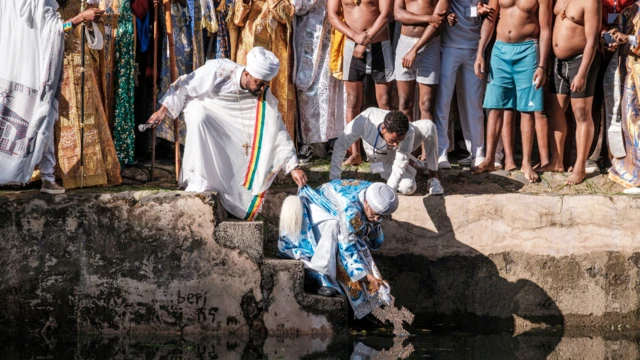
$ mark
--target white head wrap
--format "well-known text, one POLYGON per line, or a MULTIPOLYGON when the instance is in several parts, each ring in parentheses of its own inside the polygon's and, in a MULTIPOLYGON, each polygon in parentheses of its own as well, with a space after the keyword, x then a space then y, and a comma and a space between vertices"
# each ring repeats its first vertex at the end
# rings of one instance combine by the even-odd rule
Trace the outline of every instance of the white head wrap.
POLYGON ((247 55, 247 60, 246 71, 253 77, 266 81, 271 81, 278 73, 281 64, 275 54, 261 47, 253 47, 247 55))
POLYGON ((384 183, 374 183, 365 190, 365 199, 369 205, 377 214, 385 216, 394 213, 397 209, 399 204, 399 200, 394 190, 384 183))

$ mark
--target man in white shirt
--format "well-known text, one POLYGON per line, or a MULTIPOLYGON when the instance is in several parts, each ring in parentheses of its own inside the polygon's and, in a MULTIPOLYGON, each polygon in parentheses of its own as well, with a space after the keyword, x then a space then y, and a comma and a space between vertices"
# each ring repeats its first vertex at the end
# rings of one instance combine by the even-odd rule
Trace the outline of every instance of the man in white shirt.
POLYGON ((330 180, 341 179, 342 165, 348 148, 361 138, 370 164, 372 173, 379 173, 392 189, 406 195, 412 194, 417 188, 415 178, 419 169, 424 172, 427 168, 432 177, 429 181, 429 193, 433 195, 443 195, 444 191, 437 177, 438 161, 437 129, 431 120, 421 120, 410 123, 406 115, 400 111, 391 111, 374 108, 368 108, 347 125, 335 143, 331 163, 330 180), (419 149, 424 144, 426 157, 420 161, 410 154, 419 149))
POLYGON ((169 89, 162 100, 163 107, 151 116, 147 123, 157 126, 166 115, 175 118, 183 111, 187 130, 180 183, 190 192, 217 191, 223 205, 230 213, 239 218, 252 220, 260 210, 265 193, 280 170, 291 173, 293 180, 300 186, 306 185, 306 175, 299 167, 293 143, 287 132, 278 109, 278 101, 268 88, 268 83, 279 71, 280 63, 274 54, 261 47, 255 47, 248 53, 246 68, 227 59, 211 60, 191 74, 181 76, 169 89))

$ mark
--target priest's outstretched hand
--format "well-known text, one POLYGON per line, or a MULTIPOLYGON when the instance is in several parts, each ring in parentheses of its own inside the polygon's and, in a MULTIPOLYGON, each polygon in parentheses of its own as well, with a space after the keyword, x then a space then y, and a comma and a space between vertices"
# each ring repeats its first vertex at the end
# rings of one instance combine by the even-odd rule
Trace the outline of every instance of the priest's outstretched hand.
POLYGON ((159 110, 152 114, 150 118, 148 119, 147 124, 151 124, 153 128, 160 124, 167 114, 167 108, 163 105, 159 110))
POLYGON ((298 168, 295 169, 291 171, 291 175, 296 184, 300 187, 302 187, 306 185, 307 181, 307 177, 304 171, 298 168))

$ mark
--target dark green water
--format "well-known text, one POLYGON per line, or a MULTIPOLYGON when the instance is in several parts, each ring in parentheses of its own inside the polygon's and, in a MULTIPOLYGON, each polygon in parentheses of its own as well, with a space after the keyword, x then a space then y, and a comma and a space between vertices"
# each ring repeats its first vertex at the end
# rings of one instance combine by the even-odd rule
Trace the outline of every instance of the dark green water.
POLYGON ((426 330, 417 330, 418 334, 405 338, 396 338, 386 333, 359 333, 341 337, 311 336, 255 338, 236 336, 211 337, 170 335, 156 336, 121 335, 115 336, 82 336, 62 339, 37 337, 18 341, 1 340, 0 359, 31 359, 35 360, 58 359, 161 359, 173 360, 202 359, 395 359, 399 358, 414 359, 572 359, 636 359, 640 357, 640 337, 634 333, 610 332, 597 332, 566 334, 562 331, 530 331, 519 335, 512 334, 436 333, 426 330))

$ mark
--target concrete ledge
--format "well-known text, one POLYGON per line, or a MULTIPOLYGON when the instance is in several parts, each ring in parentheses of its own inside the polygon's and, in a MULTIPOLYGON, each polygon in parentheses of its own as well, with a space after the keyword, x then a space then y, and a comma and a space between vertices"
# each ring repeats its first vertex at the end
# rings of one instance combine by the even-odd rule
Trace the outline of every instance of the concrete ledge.
MULTIPOLYGON (((416 326, 431 326, 438 324, 455 327, 514 330, 524 323, 526 327, 568 326, 640 327, 640 238, 640 198, 596 195, 560 196, 515 194, 453 195, 442 197, 402 196, 399 209, 393 216, 393 220, 383 224, 386 236, 384 245, 373 256, 385 279, 389 281, 398 306, 404 306, 416 313, 416 326)), ((272 194, 264 206, 267 232, 265 253, 275 251, 279 205, 287 194, 272 194)))

